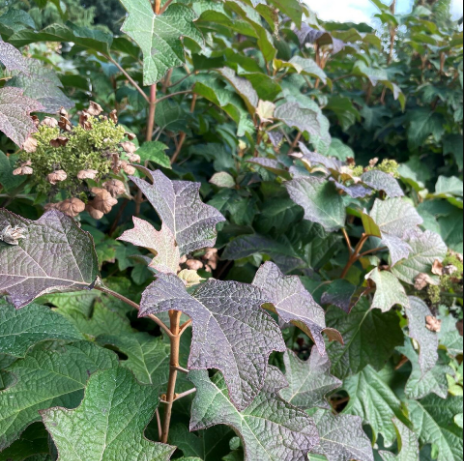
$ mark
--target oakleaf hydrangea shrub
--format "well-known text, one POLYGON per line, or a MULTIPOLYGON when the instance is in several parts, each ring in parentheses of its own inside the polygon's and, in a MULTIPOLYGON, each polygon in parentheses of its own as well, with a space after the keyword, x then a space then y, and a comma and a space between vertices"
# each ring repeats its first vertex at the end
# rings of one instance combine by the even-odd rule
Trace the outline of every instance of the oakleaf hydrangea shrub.
POLYGON ((121 36, 64 23, 36 31, 27 16, 0 16, 0 58, 6 77, 0 89, 0 128, 4 135, 0 160, 0 460, 131 461, 287 461, 462 460, 462 316, 463 278, 461 161, 456 153, 462 138, 456 92, 463 66, 458 27, 443 19, 438 8, 421 5, 410 16, 377 2, 385 35, 365 25, 347 26, 319 22, 305 4, 294 1, 123 2, 127 12, 121 36), (48 64, 31 58, 48 41, 65 44, 53 62, 65 64, 59 78, 48 64), (403 60, 411 65, 400 74, 403 60))

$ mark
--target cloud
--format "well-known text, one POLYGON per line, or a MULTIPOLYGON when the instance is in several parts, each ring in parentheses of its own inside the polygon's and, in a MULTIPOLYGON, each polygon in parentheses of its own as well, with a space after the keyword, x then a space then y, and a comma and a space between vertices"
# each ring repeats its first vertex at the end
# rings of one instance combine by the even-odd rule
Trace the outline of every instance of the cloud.
POLYGON ((331 0, 329 1, 307 0, 309 7, 317 14, 320 19, 328 21, 347 22, 365 22, 370 23, 375 12, 375 8, 369 0, 331 0))
POLYGON ((452 3, 452 12, 454 17, 459 19, 459 18, 463 16, 464 4, 463 6, 462 0, 453 0, 452 3))

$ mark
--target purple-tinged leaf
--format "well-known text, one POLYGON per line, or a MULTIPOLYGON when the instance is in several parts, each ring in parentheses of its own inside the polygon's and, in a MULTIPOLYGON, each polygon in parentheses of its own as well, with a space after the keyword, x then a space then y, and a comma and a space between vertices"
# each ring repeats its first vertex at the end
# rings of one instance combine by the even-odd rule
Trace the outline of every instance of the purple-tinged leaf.
POLYGON ((18 308, 24 307, 38 297, 45 294, 54 293, 73 292, 87 289, 96 281, 98 273, 98 260, 92 238, 90 234, 80 229, 74 220, 57 211, 53 210, 46 213, 37 221, 31 221, 15 215, 5 210, 0 210, 0 229, 17 226, 24 230, 25 238, 18 241, 18 245, 13 246, 0 242, 0 294, 8 296, 10 301, 18 308))
POLYGON ((368 188, 361 184, 355 184, 347 186, 340 182, 336 181, 331 178, 335 184, 338 189, 343 191, 353 198, 363 199, 373 194, 373 190, 368 188))
POLYGON ((329 170, 340 170, 343 164, 339 159, 332 157, 328 157, 315 152, 311 152, 305 145, 304 143, 300 142, 299 145, 303 157, 301 159, 303 162, 309 164, 310 167, 320 166, 324 166, 329 170))
POLYGON ((28 97, 24 96, 24 90, 19 88, 7 87, 0 89, 0 130, 14 142, 21 147, 29 137, 33 133, 37 131, 35 124, 30 116, 31 112, 39 111, 44 108, 40 103, 28 97))
POLYGON ((217 375, 211 380, 206 372, 190 372, 190 379, 198 390, 192 408, 192 415, 190 425, 190 431, 202 430, 218 425, 226 425, 232 428, 242 440, 245 453, 245 461, 307 461, 309 452, 319 443, 319 437, 313 420, 303 411, 287 403, 278 396, 277 392, 287 385, 283 376, 277 368, 270 367, 262 390, 251 405, 245 410, 239 413, 228 398, 226 386, 221 376, 217 375))
POLYGON ((328 411, 319 410, 313 417, 320 435, 320 443, 312 452, 325 456, 328 461, 350 461, 354 459, 358 461, 374 461, 374 455, 371 442, 364 431, 363 426, 363 421, 359 416, 345 415, 335 415, 328 411))
POLYGON ((0 62, 5 66, 8 71, 18 71, 26 73, 28 72, 27 59, 23 56, 21 52, 13 46, 3 41, 0 36, 0 62))
POLYGON ((287 323, 291 323, 297 326, 313 339, 320 354, 325 356, 325 342, 322 334, 325 330, 330 339, 338 340, 343 345, 343 340, 340 334, 335 330, 327 329, 325 319, 325 311, 314 300, 312 296, 304 287, 298 276, 291 276, 285 277, 277 266, 274 263, 268 262, 259 269, 253 282, 254 285, 258 287, 264 292, 268 302, 264 307, 276 313, 287 323))
POLYGON ((429 231, 424 232, 416 231, 407 238, 406 242, 411 248, 410 252, 407 258, 397 264, 392 268, 392 272, 402 281, 409 284, 414 285, 417 277, 421 274, 430 273, 433 265, 436 260, 442 262, 447 255, 448 249, 441 236, 433 232, 429 231))
POLYGON ((156 255, 150 266, 160 272, 177 274, 180 261, 180 252, 173 234, 167 226, 163 225, 159 232, 148 222, 133 216, 134 229, 126 231, 118 240, 124 241, 143 248, 147 249, 156 255))
POLYGON ((283 164, 277 160, 266 158, 254 158, 247 161, 250 163, 259 166, 273 173, 286 179, 290 179, 291 177, 283 164))
POLYGON ((434 368, 439 358, 438 352, 439 340, 437 333, 431 331, 426 327, 427 323, 426 318, 433 315, 430 309, 421 299, 414 297, 409 297, 410 309, 405 310, 409 321, 409 336, 417 342, 420 348, 419 357, 419 364, 423 375, 434 368))
POLYGON ((264 293, 257 287, 234 282, 211 281, 197 288, 192 295, 188 293, 182 280, 173 275, 162 275, 143 293, 140 315, 158 314, 172 310, 181 311, 193 320, 193 339, 189 362, 189 369, 194 370, 217 369, 224 375, 234 405, 241 411, 252 402, 264 385, 269 356, 274 351, 282 352, 286 350, 280 329, 274 321, 261 307, 266 301, 264 293))
POLYGON ((131 177, 132 181, 140 188, 157 212, 163 222, 172 232, 182 254, 187 254, 200 249, 214 246, 217 238, 216 225, 226 220, 214 207, 206 205, 202 202, 199 193, 201 184, 181 181, 171 181, 160 171, 153 172, 144 168, 142 170, 152 179, 153 184, 136 177, 131 177))
POLYGON ((377 191, 383 191, 388 197, 392 198, 403 197, 404 193, 399 184, 397 180, 391 175, 381 171, 373 170, 363 174, 361 178, 364 184, 368 185, 368 186, 377 191))
POLYGON ((317 177, 295 179, 284 184, 288 192, 293 201, 302 207, 305 212, 305 219, 322 225, 327 232, 334 232, 344 228, 346 219, 346 209, 342 198, 337 191, 333 183, 317 177))
POLYGON ((254 88, 250 81, 242 77, 237 76, 234 70, 229 68, 223 68, 218 71, 234 88, 244 101, 248 109, 252 115, 254 115, 259 102, 259 98, 258 94, 254 88))
POLYGON ((395 305, 400 305, 404 307, 408 310, 410 305, 408 297, 404 288, 395 275, 388 271, 381 271, 377 268, 366 276, 366 280, 370 280, 376 284, 376 291, 372 305, 372 308, 382 310, 382 312, 389 312, 395 305))
POLYGON ((338 307, 348 313, 353 306, 353 297, 358 289, 346 280, 337 280, 332 282, 325 293, 321 296, 321 303, 325 305, 333 305, 338 307))
POLYGON ((280 391, 280 395, 285 401, 303 409, 309 409, 317 407, 327 409, 331 408, 326 398, 327 394, 342 386, 343 382, 331 375, 330 371, 331 365, 327 355, 321 356, 317 351, 316 347, 313 347, 309 360, 306 362, 301 361, 295 353, 289 350, 284 356, 284 360, 286 372, 285 374, 290 386, 280 391))
POLYGON ((294 30, 302 46, 308 43, 316 43, 321 46, 333 44, 333 54, 337 54, 345 48, 346 44, 342 40, 334 38, 330 33, 323 30, 319 30, 315 29, 304 23, 303 23, 301 28, 294 30))

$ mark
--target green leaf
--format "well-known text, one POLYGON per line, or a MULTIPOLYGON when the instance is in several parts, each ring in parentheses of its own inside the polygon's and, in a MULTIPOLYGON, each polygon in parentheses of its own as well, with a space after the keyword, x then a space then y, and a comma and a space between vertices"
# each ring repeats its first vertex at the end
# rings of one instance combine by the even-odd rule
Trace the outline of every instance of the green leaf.
POLYGON ((233 189, 237 188, 236 187, 236 182, 233 176, 226 172, 218 172, 211 178, 210 183, 220 188, 233 189))
POLYGON ((464 184, 462 180, 456 177, 448 177, 440 176, 436 185, 435 195, 440 198, 447 198, 448 195, 460 197, 463 197, 463 192, 464 184))
POLYGON ((423 109, 411 111, 409 115, 411 122, 408 132, 408 137, 410 146, 412 149, 416 149, 424 144, 431 135, 437 143, 438 141, 439 143, 445 132, 445 125, 443 117, 439 113, 423 109))
POLYGON ((243 441, 245 453, 245 459, 265 461, 271 461, 289 459, 296 461, 303 461, 307 459, 308 453, 318 444, 319 440, 316 428, 312 420, 302 411, 283 401, 275 392, 286 385, 285 380, 279 371, 273 367, 268 370, 266 382, 262 390, 250 406, 240 413, 229 400, 225 383, 221 376, 217 375, 211 380, 206 372, 190 372, 190 379, 198 390, 192 408, 192 416, 190 424, 190 431, 200 430, 217 425, 226 425, 232 428, 243 441))
POLYGON ((414 285, 418 275, 425 273, 430 274, 433 262, 438 261, 442 262, 446 256, 448 250, 446 245, 440 235, 430 231, 426 231, 425 233, 417 232, 405 240, 411 249, 408 258, 401 261, 392 268, 392 272, 402 281, 409 284, 414 285))
POLYGON ((32 43, 43 42, 69 42, 84 48, 95 50, 104 54, 108 54, 114 37, 111 33, 96 29, 92 29, 77 26, 71 23, 67 23, 66 25, 58 24, 51 25, 39 32, 28 30, 23 30, 14 34, 9 40, 10 43, 18 48, 32 43))
POLYGON ((351 398, 343 413, 359 416, 363 419, 364 423, 370 425, 374 434, 374 441, 376 441, 379 434, 383 435, 386 446, 389 447, 396 441, 397 437, 396 429, 393 420, 395 417, 401 417, 402 413, 401 402, 380 375, 371 366, 367 366, 362 372, 345 380, 344 388, 348 393, 351 398))
POLYGON ((44 456, 50 453, 48 434, 44 426, 39 422, 28 427, 17 441, 0 453, 0 461, 48 461, 50 458, 44 456), (39 455, 43 455, 43 458, 39 457, 39 455))
POLYGON ((245 103, 250 113, 254 115, 259 102, 259 97, 257 92, 254 88, 251 82, 245 78, 237 76, 233 70, 229 68, 223 68, 218 71, 234 88, 241 97, 245 103))
POLYGON ((409 308, 409 300, 404 288, 395 275, 388 271, 381 271, 377 268, 370 273, 365 278, 372 281, 376 284, 376 291, 373 302, 372 308, 382 310, 382 312, 389 312, 395 305, 400 305, 406 308, 409 308))
MULTIPOLYGON (((351 127, 361 120, 361 115, 354 105, 351 99, 347 97, 341 96, 331 96, 327 105, 326 109, 331 111, 335 114, 339 121, 344 131, 348 131, 350 127, 351 127)), ((354 154, 349 156, 354 157, 354 154)))
POLYGON ((98 261, 93 242, 89 234, 78 227, 75 221, 59 212, 53 210, 46 213, 37 221, 31 221, 17 216, 3 209, 0 213, 0 229, 4 229, 8 226, 24 228, 25 236, 15 247, 0 241, 0 294, 8 295, 11 302, 18 308, 24 307, 38 297, 51 292, 69 292, 86 290, 96 281, 98 273, 98 261))
POLYGON ((17 361, 7 369, 7 388, 0 392, 0 451, 8 446, 32 423, 40 420, 39 411, 58 405, 71 406, 79 403, 83 390, 90 375, 98 371, 115 367, 117 363, 117 357, 113 352, 106 350, 87 342, 82 342, 71 345, 60 347, 55 350, 45 347, 36 349, 28 353, 25 359, 17 361))
POLYGON ((104 335, 98 337, 98 343, 103 346, 110 345, 118 350, 127 356, 127 360, 121 362, 121 366, 130 370, 139 382, 145 384, 150 384, 159 387, 167 384, 169 375, 169 370, 170 348, 161 339, 142 333, 131 333, 114 336, 110 334, 104 335))
POLYGON ((4 187, 5 191, 11 190, 21 185, 26 179, 22 176, 14 176, 13 173, 18 157, 14 155, 7 156, 0 150, 0 184, 4 187))
POLYGON ((321 80, 324 84, 327 83, 327 76, 325 72, 321 69, 313 59, 309 59, 298 56, 295 56, 288 62, 277 60, 274 61, 276 68, 281 69, 289 68, 295 70, 299 74, 308 75, 321 80))
POLYGON ((413 368, 411 375, 406 385, 405 391, 407 396, 412 399, 420 399, 425 397, 432 393, 434 393, 445 400, 448 395, 448 383, 446 375, 453 375, 453 370, 442 360, 428 370, 424 371, 421 367, 419 354, 414 350, 411 341, 407 340, 404 347, 398 348, 399 351, 410 360, 413 368))
POLYGON ((396 347, 404 344, 404 336, 399 324, 400 320, 396 312, 383 313, 377 309, 371 309, 363 299, 353 309, 349 315, 337 307, 329 307, 326 316, 327 325, 339 331, 344 339, 345 346, 335 343, 330 343, 327 348, 332 364, 332 373, 339 378, 344 378, 352 374, 360 373, 368 364, 377 370, 382 369, 387 361, 393 354, 396 347), (365 347, 365 344, 372 344, 372 347, 365 347))
POLYGON ((380 171, 375 170, 371 170, 363 174, 361 178, 362 178, 363 183, 377 191, 382 191, 390 198, 403 197, 404 193, 399 184, 397 180, 391 175, 387 173, 380 171))
POLYGON ((295 179, 284 184, 294 202, 303 207, 305 214, 305 219, 322 225, 327 232, 335 232, 345 227, 346 213, 344 202, 333 183, 317 177, 295 179))
POLYGON ((11 355, 15 357, 21 358, 25 356, 30 347, 40 342, 47 340, 53 340, 78 341, 84 339, 73 324, 46 306, 32 305, 26 310, 17 310, 12 306, 0 299, 0 323, 1 327, 0 336, 0 353, 11 355))
POLYGON ((287 379, 290 386, 279 391, 281 396, 286 402, 303 409, 310 409, 316 407, 327 409, 331 408, 325 396, 342 385, 342 382, 330 374, 331 365, 327 355, 322 356, 318 353, 317 348, 313 347, 309 360, 306 362, 301 361, 293 351, 288 350, 284 355, 285 373, 287 379))
POLYGON ((144 56, 144 84, 148 86, 156 83, 163 79, 167 72, 172 68, 182 66, 185 62, 184 49, 181 38, 186 37, 192 40, 201 48, 204 44, 203 36, 193 22, 196 17, 194 12, 186 6, 179 4, 173 4, 161 15, 156 15, 153 10, 153 6, 149 0, 120 0, 128 12, 128 17, 122 27, 122 31, 128 34, 141 48, 144 56))
POLYGON ((463 399, 456 397, 449 397, 446 401, 436 396, 432 395, 420 401, 409 401, 408 405, 410 414, 410 418, 414 426, 414 430, 419 435, 421 443, 426 444, 431 443, 437 445, 438 455, 438 461, 458 461, 462 460, 463 445, 462 430, 455 424, 454 420, 455 416, 462 413, 463 403, 463 399))
POLYGON ((164 168, 171 169, 171 162, 169 157, 164 152, 169 148, 164 144, 157 141, 150 142, 146 142, 137 150, 137 154, 141 156, 142 163, 147 162, 152 162, 164 168))
POLYGON ((444 146, 443 151, 444 155, 452 154, 453 155, 458 166, 460 171, 462 171, 464 166, 463 161, 464 156, 463 139, 463 135, 457 134, 453 134, 455 135, 450 135, 445 137, 444 142, 444 146))
POLYGON ((380 454, 384 461, 419 461, 419 443, 417 435, 399 420, 396 417, 393 422, 397 430, 399 450, 399 454, 395 455, 390 452, 381 451, 380 454))
POLYGON ((362 419, 356 416, 346 415, 333 415, 330 411, 319 410, 313 417, 317 427, 320 437, 320 444, 313 451, 313 453, 324 455, 328 461, 348 461, 355 459, 358 461, 374 461, 374 455, 370 441, 363 429, 362 423, 362 419))
POLYGON ((57 447, 61 458, 71 461, 81 461, 83 456, 86 461, 138 461, 142 459, 157 461, 168 461, 176 448, 152 442, 144 438, 144 430, 152 418, 159 403, 159 391, 157 387, 140 385, 129 371, 119 367, 98 373, 91 377, 87 385, 84 399, 80 407, 74 410, 67 410, 63 408, 54 408, 42 412, 43 420, 57 447))

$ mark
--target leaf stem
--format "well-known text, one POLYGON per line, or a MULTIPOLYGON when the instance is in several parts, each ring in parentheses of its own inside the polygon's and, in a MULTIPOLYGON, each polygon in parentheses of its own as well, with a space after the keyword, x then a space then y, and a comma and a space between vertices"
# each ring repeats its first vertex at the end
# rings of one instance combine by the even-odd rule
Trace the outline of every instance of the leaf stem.
POLYGON ((192 324, 192 320, 189 320, 185 323, 184 323, 180 329, 180 333, 178 334, 182 335, 192 324))
POLYGON ((354 252, 350 237, 349 236, 346 229, 344 228, 343 227, 342 231, 348 246, 351 255, 354 252))
POLYGON ((356 247, 343 271, 341 278, 345 279, 348 274, 349 271, 354 264, 358 261, 361 256, 360 254, 365 244, 368 240, 370 236, 371 235, 365 234, 363 234, 362 237, 356 247))
POLYGON ((168 389, 166 396, 166 403, 167 407, 164 421, 162 443, 168 444, 169 434, 172 415, 173 405, 176 399, 175 391, 178 374, 180 351, 180 326, 181 312, 177 311, 169 311, 170 323, 170 331, 171 335, 170 337, 171 347, 170 370, 168 389))
POLYGON ((187 94, 191 94, 192 92, 192 90, 183 90, 185 91, 181 91, 174 93, 169 94, 163 97, 158 99, 155 103, 155 105, 163 101, 171 98, 177 96, 187 94))
MULTIPOLYGON (((107 288, 103 286, 98 286, 98 285, 94 288, 99 291, 114 297, 122 301, 140 312, 140 305, 134 302, 122 295, 107 288)), ((171 330, 157 317, 153 315, 149 315, 148 317, 157 324, 158 324, 163 331, 171 338, 172 336, 171 330)))

